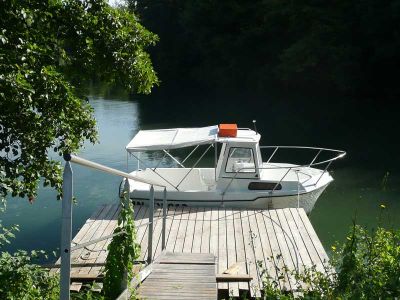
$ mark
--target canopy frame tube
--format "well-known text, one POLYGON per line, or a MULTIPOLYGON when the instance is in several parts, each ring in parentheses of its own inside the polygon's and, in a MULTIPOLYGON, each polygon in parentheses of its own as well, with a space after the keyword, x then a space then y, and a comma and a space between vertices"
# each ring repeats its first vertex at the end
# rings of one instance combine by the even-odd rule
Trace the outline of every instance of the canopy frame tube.
MULTIPOLYGON (((163 159, 168 155, 170 157, 179 165, 183 168, 187 168, 183 165, 183 162, 187 160, 197 149, 200 145, 196 145, 196 146, 185 158, 182 163, 172 155, 170 154, 168 150, 164 149, 162 150, 164 153, 163 157, 159 160, 156 166, 157 167, 152 168, 147 165, 145 161, 141 160, 139 157, 140 152, 135 152, 139 154, 137 155, 133 154, 135 153, 129 152, 130 153, 128 154, 132 156, 146 168, 150 169, 152 172, 156 174, 166 182, 177 191, 180 191, 179 187, 181 184, 193 170, 203 158, 207 152, 208 152, 211 147, 216 147, 214 148, 217 149, 217 142, 213 143, 210 143, 209 145, 199 158, 193 165, 190 169, 183 177, 179 182, 177 185, 172 184, 172 183, 159 173, 157 171, 158 168, 163 159)), ((215 181, 217 178, 216 169, 216 165, 218 161, 217 154, 217 150, 216 149, 215 151, 215 181)))
POLYGON ((163 149, 163 152, 167 155, 172 159, 179 165, 183 168, 185 168, 185 166, 178 160, 167 151, 168 150, 163 149))
POLYGON ((185 175, 181 180, 176 187, 178 189, 179 186, 187 177, 197 165, 205 155, 211 147, 214 144, 210 144, 200 157, 191 168, 185 175))
POLYGON ((160 177, 171 186, 178 191, 179 191, 179 189, 164 177, 160 174, 157 171, 156 173, 156 169, 155 169, 148 167, 148 165, 142 160, 137 156, 135 154, 131 153, 132 156, 134 157, 147 168, 149 168, 149 169, 160 177))

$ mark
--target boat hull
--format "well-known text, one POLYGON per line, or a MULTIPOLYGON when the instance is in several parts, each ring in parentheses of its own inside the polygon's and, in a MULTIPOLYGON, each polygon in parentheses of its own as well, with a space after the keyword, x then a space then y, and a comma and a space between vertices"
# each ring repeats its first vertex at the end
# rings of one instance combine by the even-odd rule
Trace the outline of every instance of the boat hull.
MULTIPOLYGON (((299 194, 285 195, 260 195, 253 199, 242 200, 235 197, 237 199, 223 199, 216 197, 216 194, 204 193, 204 195, 199 195, 203 193, 196 193, 198 197, 194 198, 191 193, 181 192, 177 195, 169 195, 167 201, 169 205, 193 206, 210 207, 242 208, 255 209, 272 209, 289 208, 287 207, 295 208, 299 207, 304 209, 306 213, 310 213, 314 207, 317 200, 329 184, 326 184, 310 191, 299 194)), ((130 192, 130 197, 135 204, 147 205, 149 200, 149 192, 136 190, 130 192)), ((162 191, 155 191, 155 201, 157 206, 161 205, 163 195, 162 191)))

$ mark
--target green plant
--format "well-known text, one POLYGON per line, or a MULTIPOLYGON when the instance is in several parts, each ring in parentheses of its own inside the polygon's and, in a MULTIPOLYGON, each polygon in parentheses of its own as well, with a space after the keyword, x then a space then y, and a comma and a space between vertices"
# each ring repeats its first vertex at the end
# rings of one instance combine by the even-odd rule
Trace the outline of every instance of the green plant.
POLYGON ((93 291, 93 287, 97 287, 97 283, 95 281, 94 283, 89 285, 85 285, 78 293, 71 293, 71 299, 74 300, 102 300, 105 298, 104 297, 101 293, 93 291))
POLYGON ((18 225, 14 225, 9 228, 2 226, 2 223, 0 219, 0 251, 5 244, 10 244, 10 239, 14 238, 15 236, 14 232, 20 231, 18 225))
MULTIPOLYGON (((46 255, 44 251, 32 251, 30 252, 19 250, 12 254, 5 251, 1 251, 0 256, 0 299, 57 299, 59 294, 59 280, 58 276, 49 274, 48 270, 42 268, 33 263, 38 259, 46 255)), ((14 232, 18 231, 18 226, 13 226, 9 228, 5 228, 0 221, 0 250, 2 250, 3 246, 10 243, 10 239, 15 237, 14 232)))
MULTIPOLYGON (((306 269, 302 272, 290 271, 291 275, 297 280, 297 290, 296 297, 302 299, 393 299, 400 296, 400 230, 386 229, 380 227, 375 230, 371 231, 354 224, 350 231, 345 243, 341 246, 332 246, 334 253, 330 261, 332 268, 326 273, 322 273, 316 270, 315 266, 306 269)), ((278 281, 270 277, 264 277, 263 290, 265 299, 295 299, 294 295, 280 290, 278 281)), ((287 271, 285 267, 281 274, 287 271)))
POLYGON ((41 251, 31 251, 29 254, 27 251, 19 250, 13 254, 6 252, 2 252, 0 256, 0 299, 57 299, 59 295, 59 280, 58 276, 52 275, 49 274, 48 270, 44 269, 33 263, 36 258, 37 258, 44 253, 41 251))
POLYGON ((105 297, 107 299, 115 299, 122 291, 125 286, 129 287, 129 283, 133 277, 133 262, 140 256, 140 246, 136 241, 136 234, 133 211, 133 205, 125 191, 125 197, 129 199, 121 198, 121 209, 118 221, 118 227, 114 230, 114 234, 119 234, 114 236, 112 241, 108 247, 108 254, 105 269, 105 275, 103 288, 105 297))

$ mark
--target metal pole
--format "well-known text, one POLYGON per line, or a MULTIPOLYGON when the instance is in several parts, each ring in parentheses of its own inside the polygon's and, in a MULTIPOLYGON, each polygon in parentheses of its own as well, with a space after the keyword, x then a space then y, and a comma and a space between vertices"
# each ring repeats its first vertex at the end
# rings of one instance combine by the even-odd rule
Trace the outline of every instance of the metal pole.
POLYGON ((292 169, 292 168, 291 166, 280 180, 278 183, 277 182, 273 189, 270 193, 273 193, 275 190, 287 175, 292 169))
POLYGON ((164 250, 166 246, 166 223, 167 205, 167 192, 166 188, 164 188, 163 201, 163 217, 162 234, 162 250, 164 250))
POLYGON ((185 163, 186 160, 196 151, 199 146, 198 144, 186 157, 182 162, 182 164, 185 163))
POLYGON ((127 206, 129 205, 130 197, 130 190, 129 179, 127 178, 125 178, 124 191, 124 205, 127 206))
POLYGON ((272 158, 275 154, 279 148, 279 146, 277 146, 269 158, 266 163, 269 163, 272 158))
POLYGON ((154 217, 153 219, 154 211, 154 188, 152 184, 150 190, 149 209, 149 224, 148 243, 148 255, 147 262, 149 265, 152 261, 152 247, 153 235, 153 231, 154 225, 153 227, 154 217))
POLYGON ((316 186, 322 177, 326 172, 333 161, 330 161, 327 165, 322 173, 315 184, 313 185, 316 186))
POLYGON ((217 172, 218 156, 218 144, 216 143, 213 144, 215 145, 214 148, 215 148, 214 151, 214 165, 215 173, 214 171, 215 175, 215 180, 217 183, 217 172))
MULTIPOLYGON (((127 178, 125 178, 124 191, 124 201, 123 205, 126 207, 128 207, 130 203, 129 204, 130 198, 130 190, 129 179, 127 178)), ((123 273, 123 277, 121 283, 121 292, 128 288, 128 270, 126 269, 124 269, 123 273)))
POLYGON ((182 183, 189 174, 197 165, 208 151, 211 148, 212 144, 210 144, 210 145, 200 157, 191 168, 185 175, 181 180, 176 187, 176 189, 178 188, 181 183, 182 183))
POLYGON ((172 159, 179 165, 183 168, 185 168, 185 166, 178 160, 173 156, 166 150, 163 150, 165 154, 166 154, 172 159))
POLYGON ((62 210, 61 238, 61 246, 60 250, 61 252, 60 256, 61 260, 60 277, 60 300, 70 300, 70 282, 71 262, 71 258, 70 254, 71 250, 71 243, 72 235, 71 237, 72 225, 72 208, 73 186, 73 174, 71 166, 68 160, 65 165, 63 176, 63 187, 62 210))
MULTIPOLYGON (((149 168, 152 172, 161 178, 166 182, 172 187, 178 191, 178 189, 170 182, 155 170, 152 168, 147 166, 147 165, 144 161, 140 160, 140 158, 135 156, 133 153, 132 156, 133 156, 140 161, 145 168, 149 168)), ((146 180, 145 184, 146 183, 151 184, 161 187, 165 187, 165 185, 157 184, 154 181, 150 182, 146 180)), ((132 178, 135 180, 137 179, 132 178)), ((139 181, 141 180, 136 180, 139 181)), ((143 182, 145 181, 140 181, 143 182)))
POLYGON ((309 167, 313 164, 319 155, 322 151, 322 149, 320 149, 316 155, 308 166, 309 167))

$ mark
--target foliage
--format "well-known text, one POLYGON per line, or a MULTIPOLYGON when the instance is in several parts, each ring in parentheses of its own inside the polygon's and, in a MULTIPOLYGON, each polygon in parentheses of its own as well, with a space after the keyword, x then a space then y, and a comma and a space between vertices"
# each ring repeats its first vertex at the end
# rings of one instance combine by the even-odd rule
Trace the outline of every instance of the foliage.
POLYGON ((42 268, 37 265, 33 264, 33 260, 44 252, 33 251, 29 253, 23 250, 19 250, 13 254, 6 252, 2 252, 0 256, 0 299, 57 299, 59 291, 59 280, 58 276, 52 275, 49 274, 48 270, 42 268))
POLYGON ((104 296, 101 293, 93 291, 93 288, 97 287, 97 283, 92 283, 94 284, 83 286, 83 288, 77 293, 71 293, 71 300, 104 300, 104 296))
POLYGON ((75 152, 87 138, 93 144, 97 135, 91 107, 84 97, 84 87, 90 79, 118 83, 127 89, 142 93, 149 93, 151 89, 158 81, 149 57, 144 49, 157 42, 157 37, 140 25, 133 14, 125 10, 110 7, 105 0, 50 0, 46 1, 24 0, 20 1, 2 0, 0 7, 0 175, 0 199, 8 195, 35 198, 40 176, 44 177, 44 185, 50 185, 61 191, 61 165, 53 158, 58 154, 75 152))
POLYGON ((382 97, 399 95, 400 90, 396 82, 397 69, 400 59, 398 48, 400 44, 398 29, 400 14, 400 0, 315 1, 267 0, 242 1, 236 0, 217 0, 205 1, 183 0, 168 1, 156 0, 127 0, 128 6, 140 15, 145 26, 160 35, 160 45, 153 51, 155 64, 166 85, 176 82, 178 87, 188 82, 222 88, 235 88, 265 91, 279 84, 280 87, 307 88, 315 90, 316 86, 344 91, 382 97))
MULTIPOLYGON (((358 225, 354 225, 347 238, 346 242, 340 247, 332 246, 334 254, 330 262, 333 268, 326 273, 321 272, 316 270, 315 266, 302 272, 292 272, 298 281, 297 287, 298 291, 297 298, 310 299, 393 299, 400 297, 400 231, 398 230, 379 228, 370 233, 364 228, 358 225)), ((279 282, 271 278, 266 277, 264 283, 264 293, 266 299, 294 299, 295 295, 282 292, 279 288, 279 282)))
POLYGON ((133 205, 125 191, 125 198, 128 199, 121 198, 121 211, 118 220, 118 227, 114 230, 114 234, 123 233, 113 237, 112 241, 108 247, 108 254, 105 269, 104 285, 103 286, 105 299, 116 299, 122 291, 126 282, 129 289, 129 284, 133 277, 133 262, 140 256, 140 246, 136 240, 136 234, 133 210, 133 205))
POLYGON ((14 232, 15 232, 19 231, 19 227, 16 225, 12 226, 9 228, 3 227, 2 222, 0 219, 0 251, 6 244, 10 244, 10 239, 14 238, 15 236, 14 232))
MULTIPOLYGON (((48 271, 33 263, 40 257, 45 256, 44 251, 32 251, 29 253, 26 251, 20 250, 12 254, 2 250, 0 253, 0 299, 57 299, 59 291, 59 280, 58 276, 50 275, 48 271)), ((13 226, 9 228, 4 228, 0 221, 0 251, 5 244, 10 244, 10 239, 15 237, 14 232, 18 231, 18 226, 13 226)))

